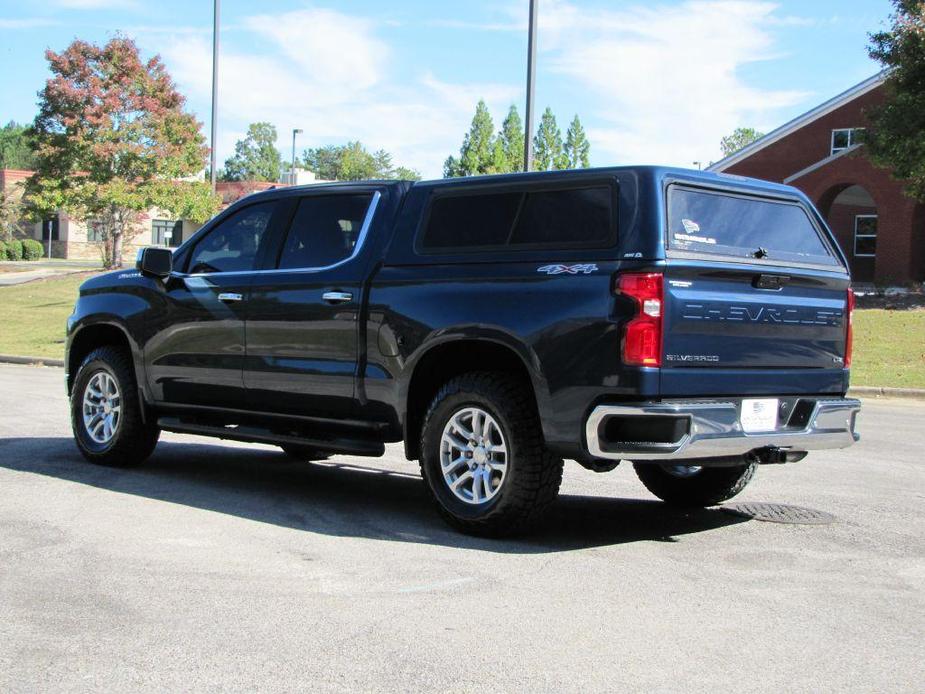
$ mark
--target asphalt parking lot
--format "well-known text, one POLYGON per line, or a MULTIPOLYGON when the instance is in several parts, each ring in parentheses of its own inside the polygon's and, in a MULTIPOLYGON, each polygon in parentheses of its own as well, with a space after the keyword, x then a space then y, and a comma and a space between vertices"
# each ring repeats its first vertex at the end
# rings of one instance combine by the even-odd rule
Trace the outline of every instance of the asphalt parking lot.
POLYGON ((271 447, 230 444, 166 433, 150 462, 132 471, 101 468, 84 463, 70 439, 62 370, 0 365, 0 691, 512 691, 919 691, 925 678, 922 654, 925 616, 925 402, 866 401, 860 426, 864 441, 850 450, 813 454, 803 463, 761 469, 741 499, 802 505, 836 515, 829 525, 788 525, 747 520, 722 511, 672 512, 648 495, 627 465, 600 476, 568 463, 561 496, 546 530, 525 540, 500 542, 463 537, 446 528, 428 505, 416 468, 393 446, 383 459, 334 458, 329 464, 295 464, 271 447))

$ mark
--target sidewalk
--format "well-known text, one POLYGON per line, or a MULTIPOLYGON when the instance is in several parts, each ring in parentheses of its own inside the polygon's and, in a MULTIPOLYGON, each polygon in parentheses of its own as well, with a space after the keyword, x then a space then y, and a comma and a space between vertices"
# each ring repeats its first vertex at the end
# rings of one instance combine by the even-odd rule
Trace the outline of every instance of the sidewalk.
POLYGON ((0 287, 16 285, 39 279, 55 276, 92 271, 101 271, 100 261, 95 260, 44 259, 35 261, 0 261, 0 287))

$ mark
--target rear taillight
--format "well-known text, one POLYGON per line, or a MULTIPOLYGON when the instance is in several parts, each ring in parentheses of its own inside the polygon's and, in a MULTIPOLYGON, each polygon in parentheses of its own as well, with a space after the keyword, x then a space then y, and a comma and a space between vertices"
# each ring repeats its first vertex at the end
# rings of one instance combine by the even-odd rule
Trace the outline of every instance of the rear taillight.
POLYGON ((855 307, 855 296, 853 291, 850 287, 847 291, 846 306, 846 341, 844 361, 845 368, 851 367, 853 346, 853 314, 855 307))
POLYGON ((662 359, 663 312, 663 275, 656 273, 625 273, 618 278, 616 290, 623 295, 634 298, 636 305, 636 315, 626 324, 623 342, 623 362, 628 365, 660 367, 662 359))

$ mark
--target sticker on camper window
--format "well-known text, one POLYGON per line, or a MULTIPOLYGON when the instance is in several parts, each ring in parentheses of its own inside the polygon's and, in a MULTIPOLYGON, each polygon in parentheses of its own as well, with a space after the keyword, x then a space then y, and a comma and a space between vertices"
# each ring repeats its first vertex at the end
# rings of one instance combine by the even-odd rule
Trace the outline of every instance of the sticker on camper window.
POLYGON ((681 220, 683 226, 685 230, 688 234, 694 234, 700 232, 700 228, 699 224, 692 220, 685 218, 681 220))
POLYGON ((675 241, 680 242, 693 242, 705 244, 716 244, 716 239, 714 238, 702 236, 698 236, 687 234, 675 233, 674 236, 675 241))

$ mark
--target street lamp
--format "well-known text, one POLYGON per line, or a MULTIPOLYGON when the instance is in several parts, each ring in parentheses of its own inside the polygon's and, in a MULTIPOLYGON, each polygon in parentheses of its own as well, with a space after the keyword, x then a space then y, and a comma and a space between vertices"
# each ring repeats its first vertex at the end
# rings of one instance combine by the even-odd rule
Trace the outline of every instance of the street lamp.
POLYGON ((529 9, 528 44, 527 85, 525 127, 524 160, 524 170, 528 172, 532 169, 533 161, 533 145, 532 141, 533 119, 533 107, 535 84, 536 38, 537 6, 539 0, 530 0, 529 9))
POLYGON ((292 151, 291 158, 290 181, 290 185, 295 185, 296 183, 295 167, 296 155, 296 135, 304 133, 302 129, 293 128, 292 133, 292 151))
POLYGON ((212 88, 210 158, 210 171, 211 187, 214 193, 216 187, 216 142, 217 118, 218 72, 219 38, 220 8, 221 0, 214 0, 213 29, 213 51, 212 74, 212 88))

